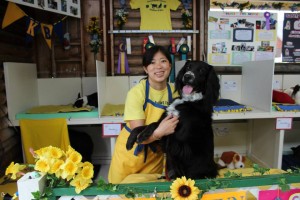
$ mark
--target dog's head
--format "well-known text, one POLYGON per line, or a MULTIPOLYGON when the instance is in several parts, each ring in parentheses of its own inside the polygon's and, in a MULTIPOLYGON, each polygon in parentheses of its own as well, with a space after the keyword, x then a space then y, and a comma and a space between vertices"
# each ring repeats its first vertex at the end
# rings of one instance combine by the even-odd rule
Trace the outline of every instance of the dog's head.
POLYGON ((78 96, 76 100, 73 105, 73 107, 79 108, 83 107, 87 104, 87 100, 86 97, 82 97, 81 98, 80 93, 78 93, 78 96))
POLYGON ((211 105, 215 104, 219 97, 219 93, 220 87, 219 79, 212 66, 202 61, 187 61, 180 71, 178 73, 175 83, 176 90, 178 91, 180 96, 193 94, 194 93, 202 93, 204 102, 205 101, 211 105))

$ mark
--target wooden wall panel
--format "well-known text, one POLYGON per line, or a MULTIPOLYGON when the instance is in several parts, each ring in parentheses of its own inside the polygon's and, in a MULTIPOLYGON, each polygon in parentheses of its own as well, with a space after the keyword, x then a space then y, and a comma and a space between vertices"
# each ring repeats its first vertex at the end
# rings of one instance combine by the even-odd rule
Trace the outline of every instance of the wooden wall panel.
MULTIPOLYGON (((180 41, 181 37, 186 37, 193 34, 171 33, 151 33, 147 34, 135 33, 126 33, 122 34, 116 33, 112 34, 113 46, 113 52, 112 61, 113 65, 110 72, 108 72, 108 75, 112 75, 116 74, 117 70, 118 60, 119 54, 118 49, 118 45, 121 40, 128 37, 131 41, 131 45, 132 53, 129 55, 127 55, 131 75, 140 75, 144 74, 142 66, 142 58, 143 42, 144 38, 149 36, 151 34, 154 38, 155 44, 164 46, 164 47, 168 48, 170 44, 170 38, 175 38, 175 42, 176 44, 180 41)), ((140 21, 141 17, 139 9, 131 9, 128 1, 127 4, 127 8, 129 13, 127 23, 124 25, 123 30, 140 30, 140 21)), ((171 11, 171 15, 172 29, 175 30, 182 30, 183 26, 181 16, 182 5, 175 11, 171 11)), ((113 13, 115 14, 117 10, 121 8, 118 0, 114 0, 112 5, 113 13)), ((113 30, 118 30, 116 17, 114 15, 113 24, 113 30)), ((188 58, 193 58, 193 52, 189 52, 188 58)), ((180 59, 180 54, 176 54, 176 59, 180 59)), ((196 27, 193 28, 196 29, 196 27)))
MULTIPOLYGON (((34 53, 35 49, 33 44, 26 44, 25 41, 24 20, 18 20, 18 21, 10 25, 4 29, 0 29, 0 176, 4 175, 6 167, 13 161, 18 162, 22 161, 22 155, 20 135, 13 129, 9 127, 10 122, 9 122, 7 114, 7 105, 4 76, 3 67, 3 62, 34 62, 34 53), (12 132, 12 134, 7 135, 7 132, 12 132)), ((2 24, 7 5, 7 1, 1 1, 0 6, 0 24, 2 24)))

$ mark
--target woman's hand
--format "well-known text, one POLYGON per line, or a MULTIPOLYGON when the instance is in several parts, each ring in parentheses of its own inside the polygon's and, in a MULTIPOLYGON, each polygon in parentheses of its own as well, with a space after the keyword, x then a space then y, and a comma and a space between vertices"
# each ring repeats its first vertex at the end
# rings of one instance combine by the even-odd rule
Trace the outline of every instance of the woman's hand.
POLYGON ((176 127, 179 121, 178 117, 170 115, 168 115, 168 116, 164 118, 156 129, 153 133, 153 137, 156 139, 160 139, 161 137, 169 135, 173 133, 174 133, 176 127))

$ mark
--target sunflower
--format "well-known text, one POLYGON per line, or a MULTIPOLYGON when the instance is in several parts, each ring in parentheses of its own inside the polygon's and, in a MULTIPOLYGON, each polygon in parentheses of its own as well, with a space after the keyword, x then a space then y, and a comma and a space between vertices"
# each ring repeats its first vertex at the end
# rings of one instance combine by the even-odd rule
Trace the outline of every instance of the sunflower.
POLYGON ((174 181, 173 182, 171 186, 170 186, 172 198, 174 198, 174 200, 194 200, 198 199, 198 195, 200 192, 200 191, 197 187, 193 186, 195 185, 195 181, 190 179, 187 180, 185 176, 181 177, 183 178, 178 178, 174 181))

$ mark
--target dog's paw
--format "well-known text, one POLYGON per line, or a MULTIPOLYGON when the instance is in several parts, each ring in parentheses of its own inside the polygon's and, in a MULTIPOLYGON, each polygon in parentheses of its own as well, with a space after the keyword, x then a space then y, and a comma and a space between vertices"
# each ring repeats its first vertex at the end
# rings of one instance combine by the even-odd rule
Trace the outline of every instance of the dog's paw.
POLYGON ((131 150, 135 142, 137 142, 138 135, 139 135, 141 131, 145 129, 145 126, 141 126, 134 128, 131 132, 127 140, 126 147, 127 150, 131 150))
POLYGON ((137 143, 141 143, 145 141, 153 134, 154 130, 158 127, 159 123, 155 122, 153 123, 152 123, 145 127, 145 129, 140 132, 137 138, 137 143))

